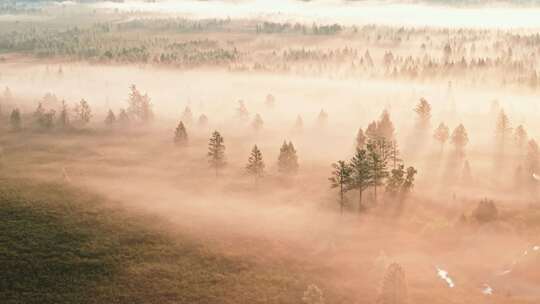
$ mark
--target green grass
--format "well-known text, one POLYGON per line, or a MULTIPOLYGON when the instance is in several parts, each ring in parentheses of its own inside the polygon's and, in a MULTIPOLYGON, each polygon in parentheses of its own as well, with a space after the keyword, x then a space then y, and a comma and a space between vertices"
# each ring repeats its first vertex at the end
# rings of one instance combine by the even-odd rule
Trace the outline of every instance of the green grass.
POLYGON ((282 266, 262 266, 252 262, 222 256, 190 238, 171 234, 158 224, 159 220, 131 212, 96 195, 62 184, 33 182, 29 180, 0 178, 0 302, 4 304, 23 303, 161 303, 299 303, 306 285, 300 275, 289 271, 282 266))

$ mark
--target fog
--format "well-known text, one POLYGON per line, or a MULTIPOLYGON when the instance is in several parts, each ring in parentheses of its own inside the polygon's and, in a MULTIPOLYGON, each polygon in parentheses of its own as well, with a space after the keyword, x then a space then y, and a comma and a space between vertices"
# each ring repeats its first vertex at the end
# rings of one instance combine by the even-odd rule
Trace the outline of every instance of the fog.
POLYGON ((316 22, 324 23, 357 24, 373 24, 399 26, 417 26, 452 27, 497 28, 501 29, 520 28, 530 29, 540 27, 538 16, 540 9, 528 7, 511 7, 500 4, 477 7, 455 7, 386 1, 305 1, 283 0, 271 1, 259 0, 237 1, 203 1, 181 0, 167 0, 153 3, 138 1, 127 1, 123 3, 106 2, 96 4, 95 7, 135 12, 150 12, 170 15, 175 14, 192 18, 261 18, 278 22, 298 21, 307 23, 316 22))
POLYGON ((4 31, 0 31, 0 106, 2 115, 1 158, 3 174, 78 187, 105 197, 113 209, 119 206, 127 213, 151 215, 163 223, 163 228, 174 235, 187 237, 221 255, 265 265, 279 265, 321 288, 328 303, 461 303, 538 303, 540 258, 538 180, 540 168, 537 67, 540 45, 533 29, 540 26, 537 8, 499 7, 448 7, 393 3, 316 1, 252 1, 234 2, 210 1, 106 2, 78 7, 95 25, 73 19, 68 8, 80 4, 64 3, 66 12, 38 20, 0 16, 4 31), (335 177, 333 163, 343 160, 352 166, 352 157, 361 150, 374 157, 394 152, 394 159, 385 155, 387 175, 377 183, 370 170, 370 182, 362 193, 349 182, 343 197, 328 178, 335 177), (405 272, 407 294, 395 302, 383 302, 385 277, 395 261, 405 272), (358 29, 348 27, 320 35, 317 28, 263 27, 266 20, 347 25, 379 24, 358 29), (214 130, 224 136, 225 167, 214 166, 208 154, 214 130), (285 174, 281 162, 283 141, 292 142, 298 159, 297 172, 285 174), (259 176, 249 170, 255 144, 261 151, 265 167, 259 176), (92 116, 87 122, 80 118, 81 98, 88 102, 92 116), (190 23, 192 19, 229 18, 221 24, 190 23), (143 119, 133 100, 147 102, 149 115, 143 119), (436 135, 441 122, 449 128, 443 142, 436 135), (393 127, 391 134, 383 134, 385 116, 393 127), (185 126, 187 137, 177 136, 180 122, 185 126), (360 145, 357 136, 360 127, 367 136, 360 145), (460 124, 466 132, 465 144, 459 137, 460 124), (127 110, 128 121, 120 122, 122 110, 127 110), (529 28, 531 36, 512 28, 529 28), (55 110, 49 125, 44 117, 55 110), (198 122, 202 114, 209 118, 207 123, 198 122), (518 126, 527 132, 521 139, 518 126), (391 192, 397 182, 399 195, 391 192), (110 110, 117 119, 110 123, 110 110), (423 28, 404 31, 407 26, 423 28), (171 17, 185 16, 187 21, 171 17))

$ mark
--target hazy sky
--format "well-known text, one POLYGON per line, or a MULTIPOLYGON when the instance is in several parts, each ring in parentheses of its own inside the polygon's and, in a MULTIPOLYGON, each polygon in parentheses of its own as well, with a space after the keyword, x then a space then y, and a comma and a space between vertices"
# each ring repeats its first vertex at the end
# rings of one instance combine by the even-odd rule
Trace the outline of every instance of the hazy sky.
POLYGON ((426 25, 447 27, 531 28, 540 28, 540 8, 510 7, 499 6, 458 8, 429 5, 370 1, 348 2, 333 0, 321 0, 312 2, 285 0, 207 1, 183 0, 164 0, 156 3, 146 3, 142 1, 129 1, 122 3, 103 2, 96 6, 110 8, 118 8, 122 10, 130 10, 180 14, 185 16, 205 18, 210 17, 264 17, 271 20, 282 21, 299 20, 305 22, 337 22, 345 24, 364 24, 369 23, 412 26, 422 26, 426 25))

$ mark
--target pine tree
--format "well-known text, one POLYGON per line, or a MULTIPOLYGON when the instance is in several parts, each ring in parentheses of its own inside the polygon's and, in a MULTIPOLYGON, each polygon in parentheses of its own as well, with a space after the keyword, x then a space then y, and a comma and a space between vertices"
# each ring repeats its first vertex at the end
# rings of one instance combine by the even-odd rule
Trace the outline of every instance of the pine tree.
POLYGON ((433 136, 435 140, 436 140, 440 143, 440 147, 441 153, 443 152, 445 143, 446 143, 449 137, 449 129, 444 123, 440 123, 436 130, 435 131, 433 136))
POLYGON ((208 119, 206 115, 205 114, 201 114, 199 117, 198 122, 199 127, 201 127, 202 128, 207 126, 208 124, 208 119))
POLYGON ((336 163, 332 164, 333 169, 332 176, 328 179, 331 183, 331 188, 339 188, 339 198, 340 212, 343 213, 343 209, 346 203, 345 198, 345 194, 348 189, 348 187, 351 183, 351 176, 352 172, 350 166, 344 161, 341 160, 336 163))
POLYGON ((328 114, 323 110, 325 109, 321 109, 321 110, 317 118, 317 126, 320 127, 324 127, 327 125, 328 119, 328 114))
POLYGON ((126 111, 127 110, 121 109, 118 115, 118 121, 120 125, 125 127, 125 126, 129 125, 129 124, 131 120, 129 117, 129 116, 126 111))
POLYGON ((238 103, 239 105, 236 111, 236 115, 237 117, 240 121, 244 121, 248 120, 249 116, 249 113, 245 105, 243 100, 239 100, 238 103))
POLYGON ((89 103, 84 99, 83 98, 75 108, 75 112, 77 121, 80 125, 84 126, 90 122, 92 116, 92 112, 89 103))
POLYGON ((407 304, 408 302, 407 286, 404 272, 401 266, 396 263, 392 263, 387 269, 385 275, 383 279, 381 288, 379 296, 377 300, 377 304, 407 304))
POLYGON ((70 127, 70 121, 69 114, 66 102, 63 99, 62 101, 60 113, 58 119, 58 126, 63 129, 66 129, 70 127))
POLYGON ((367 138, 364 134, 363 130, 360 127, 359 129, 356 136, 356 148, 359 149, 365 149, 366 141, 367 143, 367 138))
POLYGON ((21 130, 22 121, 21 116, 21 114, 18 108, 15 108, 11 113, 10 117, 10 121, 11 127, 14 131, 18 131, 21 130))
POLYGON ((512 130, 508 116, 505 114, 504 110, 501 110, 498 117, 496 125, 496 136, 497 144, 499 151, 497 152, 502 153, 504 152, 504 147, 507 143, 507 139, 511 136, 512 130))
POLYGON ((452 136, 451 138, 452 142, 454 145, 456 154, 459 156, 463 156, 465 154, 464 150, 469 140, 468 137, 465 127, 461 124, 452 132, 452 136))
POLYGON ((262 130, 264 123, 260 115, 258 114, 256 114, 254 119, 252 123, 252 126, 256 133, 262 130))
POLYGON ((283 174, 287 175, 291 175, 297 173, 299 165, 298 164, 298 158, 294 146, 291 142, 287 143, 285 140, 280 149, 280 153, 278 157, 278 171, 283 174))
POLYGON ((524 148, 524 147, 527 142, 528 137, 527 133, 525 129, 522 125, 520 125, 515 129, 514 136, 514 137, 517 147, 521 149, 524 148))
POLYGON ((187 145, 188 141, 188 137, 186 129, 182 121, 180 121, 175 131, 174 139, 174 143, 179 146, 183 146, 187 145))
POLYGON ((261 151, 258 149, 257 145, 255 145, 252 150, 249 158, 248 159, 248 163, 246 166, 246 170, 248 174, 254 177, 255 182, 256 186, 258 184, 258 180, 263 176, 265 166, 262 155, 261 151))
POLYGON ((408 166, 406 173, 406 177, 403 184, 402 189, 401 188, 402 195, 406 195, 407 194, 411 191, 414 186, 414 182, 417 171, 414 167, 410 166, 409 168, 408 166))
POLYGON ((192 124, 193 120, 193 115, 191 110, 189 106, 186 106, 182 115, 181 120, 188 126, 192 124))
POLYGON ((366 130, 365 134, 369 140, 376 140, 380 138, 378 130, 378 124, 376 121, 372 121, 368 126, 366 130))
POLYGON ((210 167, 214 169, 217 178, 219 170, 223 168, 226 164, 225 159, 225 152, 224 139, 218 131, 214 131, 210 139, 209 138, 208 150, 207 157, 208 155, 210 167))
POLYGON ((153 118, 153 114, 151 102, 150 97, 146 94, 142 95, 134 84, 130 88, 130 93, 128 99, 128 105, 127 114, 135 118, 144 123, 150 122, 153 118))
POLYGON ((374 190, 374 198, 377 203, 377 188, 383 184, 384 179, 388 176, 387 165, 387 157, 381 153, 381 148, 377 145, 373 143, 368 143, 367 147, 368 157, 370 165, 371 173, 371 185, 374 190))
POLYGON ((405 173, 404 165, 401 164, 396 168, 392 170, 386 184, 386 191, 391 197, 395 197, 399 194, 405 180, 405 176, 406 172, 405 173))
POLYGON ((116 117, 113 111, 109 109, 108 113, 105 119, 105 122, 106 126, 111 127, 113 126, 116 121, 116 117))
POLYGON ((417 114, 417 128, 421 131, 428 131, 426 130, 430 127, 431 111, 431 106, 427 101, 425 98, 421 98, 419 102, 416 106, 414 110, 417 114))
POLYGON ((372 174, 370 165, 370 161, 367 151, 363 149, 357 149, 355 154, 350 162, 351 176, 350 184, 348 185, 349 189, 354 189, 358 191, 358 209, 360 213, 365 209, 362 203, 362 195, 364 191, 372 184, 372 174))
POLYGON ((394 133, 395 129, 391 120, 389 112, 385 109, 382 114, 379 122, 377 126, 377 131, 378 135, 388 141, 393 141, 394 139, 395 134, 394 133))

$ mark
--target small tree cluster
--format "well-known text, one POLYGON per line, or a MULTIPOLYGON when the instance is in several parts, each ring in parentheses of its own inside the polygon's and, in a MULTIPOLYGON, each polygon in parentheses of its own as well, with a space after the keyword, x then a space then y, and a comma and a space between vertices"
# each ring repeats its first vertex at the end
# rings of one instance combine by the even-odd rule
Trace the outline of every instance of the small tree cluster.
POLYGON ((278 171, 283 174, 287 175, 291 175, 297 173, 299 167, 298 162, 298 157, 294 146, 290 140, 288 144, 285 140, 280 149, 280 152, 278 158, 278 171))
POLYGON ((174 139, 174 143, 179 146, 183 146, 187 145, 188 141, 188 135, 185 127, 183 122, 181 120, 175 130, 174 139))
POLYGON ((139 121, 145 123, 150 122, 153 118, 153 113, 152 106, 150 98, 147 94, 141 94, 134 84, 130 88, 130 92, 128 98, 128 103, 127 114, 139 121))
POLYGON ((496 220, 498 216, 498 210, 492 200, 484 199, 482 199, 477 206, 473 212, 472 215, 478 222, 483 223, 491 221, 496 220))
POLYGON ((257 145, 255 145, 252 150, 247 162, 246 169, 247 173, 253 177, 256 185, 258 184, 259 179, 263 176, 265 165, 263 159, 262 154, 257 145))

